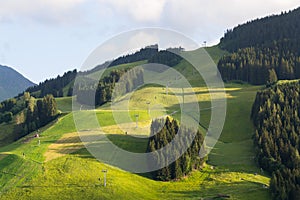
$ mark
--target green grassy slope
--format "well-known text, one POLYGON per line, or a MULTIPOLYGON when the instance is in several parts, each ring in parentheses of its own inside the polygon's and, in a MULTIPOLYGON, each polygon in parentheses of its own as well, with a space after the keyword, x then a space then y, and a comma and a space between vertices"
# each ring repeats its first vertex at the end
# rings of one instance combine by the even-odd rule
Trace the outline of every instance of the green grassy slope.
MULTIPOLYGON (((62 198, 83 199, 89 198, 116 199, 180 199, 184 198, 189 199, 210 198, 215 196, 220 193, 228 194, 234 199, 269 199, 268 191, 262 187, 262 184, 268 184, 268 178, 261 175, 253 175, 258 170, 249 158, 253 151, 252 144, 248 142, 251 136, 247 124, 244 130, 242 127, 239 132, 235 132, 236 127, 234 122, 226 123, 220 142, 209 157, 209 164, 213 164, 217 168, 211 170, 209 166, 200 172, 198 171, 193 172, 191 176, 180 181, 166 183, 162 182, 158 182, 100 163, 83 150, 51 160, 43 164, 44 158, 37 155, 41 155, 47 151, 45 147, 54 142, 65 133, 75 132, 71 114, 60 119, 53 127, 44 131, 41 138, 41 146, 38 146, 35 138, 28 143, 19 142, 5 148, 5 152, 12 154, 5 159, 17 156, 17 160, 12 160, 8 166, 1 169, 10 173, 21 174, 24 176, 23 181, 13 182, 20 177, 14 177, 10 182, 17 185, 2 196, 3 199, 11 199, 20 196, 26 199, 34 199, 40 197, 44 199, 62 198), (98 179, 104 177, 100 170, 108 168, 108 184, 107 189, 103 187, 98 179), (37 162, 30 162, 35 173, 31 174, 26 174, 26 168, 28 160, 33 160, 37 162), (14 171, 15 166, 19 166, 18 171, 14 171), (21 157, 24 150, 26 157, 21 157)), ((228 117, 244 123, 248 122, 249 118, 244 118, 238 119, 238 110, 245 114, 248 113, 250 106, 249 102, 255 93, 256 87, 239 85, 228 85, 228 87, 242 88, 229 92, 231 97, 228 101, 228 117)), ((128 140, 124 135, 114 135, 109 137, 117 144, 126 149, 133 146, 136 149, 129 149, 135 152, 143 152, 146 144, 135 145, 137 141, 128 140)), ((103 127, 108 127, 114 124, 111 112, 98 110, 97 114, 100 119, 107 119, 107 121, 102 123, 103 127)), ((2 183, 7 180, 10 175, 3 173, 1 181, 2 183)), ((146 120, 147 117, 146 111, 143 115, 146 120)))
POLYGON ((130 63, 118 65, 114 66, 104 69, 98 71, 87 75, 87 77, 97 80, 106 76, 109 75, 110 72, 116 69, 122 69, 127 70, 140 65, 147 63, 147 61, 139 61, 131 63, 130 63), (101 74, 101 78, 100 76, 101 74))
POLYGON ((218 45, 217 45, 210 47, 206 47, 205 49, 207 52, 211 57, 213 61, 217 64, 220 58, 223 56, 228 54, 228 52, 221 49, 220 49, 218 45))
MULTIPOLYGON (((219 141, 209 156, 208 165, 201 171, 194 171, 190 176, 178 181, 166 182, 154 181, 146 177, 124 171, 118 168, 101 163, 91 156, 84 148, 70 151, 74 145, 74 141, 78 141, 72 114, 68 114, 61 117, 57 121, 41 130, 41 142, 38 146, 38 140, 31 135, 5 147, 0 148, 0 199, 135 199, 208 199, 213 198, 220 194, 230 195, 230 199, 270 199, 268 190, 263 188, 263 184, 268 184, 269 178, 256 167, 253 159, 254 153, 251 138, 253 130, 250 120, 250 111, 256 92, 260 88, 248 85, 226 84, 227 100, 228 105, 225 126, 219 141), (102 187, 103 179, 102 169, 108 169, 107 178, 107 187, 102 187), (55 151, 61 156, 47 160, 45 155, 51 151, 55 151), (69 134, 73 135, 66 139, 62 138, 69 134)), ((132 110, 129 115, 132 120, 136 112, 140 114, 139 126, 145 126, 150 123, 146 101, 151 98, 152 104, 161 105, 153 108, 153 114, 160 115, 178 110, 178 101, 172 94, 166 95, 163 87, 148 86, 136 91, 131 97, 129 106, 132 110)), ((135 152, 144 152, 147 144, 147 140, 128 137, 116 127, 109 103, 98 109, 96 113, 102 127, 109 134, 109 138, 116 144, 125 149, 135 152)), ((189 78, 193 85, 201 108, 210 107, 210 96, 200 77, 194 74, 192 70, 185 63, 181 63, 175 68, 189 78)), ((57 99, 59 109, 64 112, 68 112, 70 108, 69 104, 70 98, 57 99)), ((124 120, 122 123, 129 134, 136 134, 133 130, 134 122, 124 120)), ((208 125, 210 117, 210 110, 201 112, 201 123, 208 125)), ((116 112, 121 116, 127 112, 121 110, 116 112)), ((172 116, 178 118, 180 113, 172 116)))
POLYGON ((56 98, 57 106, 58 110, 59 110, 64 113, 67 112, 71 112, 72 110, 72 97, 62 97, 60 98, 56 98))

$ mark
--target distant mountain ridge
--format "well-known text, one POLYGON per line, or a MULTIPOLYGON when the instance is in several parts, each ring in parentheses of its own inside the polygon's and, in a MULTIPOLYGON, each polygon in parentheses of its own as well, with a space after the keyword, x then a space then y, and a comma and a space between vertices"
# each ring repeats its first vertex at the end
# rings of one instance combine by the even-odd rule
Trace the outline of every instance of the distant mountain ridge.
POLYGON ((6 66, 0 65, 0 101, 16 96, 20 93, 27 89, 28 87, 32 86, 36 85, 18 72, 15 70, 11 68, 6 66))

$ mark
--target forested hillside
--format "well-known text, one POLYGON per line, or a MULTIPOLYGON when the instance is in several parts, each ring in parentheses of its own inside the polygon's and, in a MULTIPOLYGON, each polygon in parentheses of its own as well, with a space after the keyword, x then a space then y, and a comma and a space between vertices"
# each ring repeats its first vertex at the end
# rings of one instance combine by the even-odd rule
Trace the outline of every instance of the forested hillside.
POLYGON ((298 199, 300 196, 300 134, 300 103, 299 99, 300 95, 300 80, 289 82, 282 82, 257 93, 256 99, 252 109, 252 118, 256 129, 254 138, 254 142, 257 150, 256 158, 260 166, 265 170, 271 173, 272 177, 270 186, 274 199, 298 199))
POLYGON ((40 127, 44 126, 53 120, 58 116, 58 112, 57 108, 56 101, 52 95, 47 95, 41 99, 36 99, 30 95, 30 93, 26 92, 18 97, 9 99, 4 101, 0 103, 0 124, 10 124, 11 128, 8 130, 2 130, 0 137, 0 143, 11 142, 20 138, 30 133, 30 132, 38 130, 40 127))
POLYGON ((275 15, 252 21, 238 26, 232 30, 229 30, 221 40, 219 45, 221 48, 231 52, 231 54, 223 57, 219 62, 218 67, 222 76, 225 81, 236 80, 240 80, 259 85, 285 79, 295 79, 300 78, 300 50, 300 8, 280 15, 275 15))
POLYGON ((77 70, 73 70, 73 71, 66 72, 63 76, 58 75, 56 78, 48 79, 43 82, 39 83, 40 84, 35 86, 27 88, 26 92, 30 92, 32 96, 33 96, 37 98, 41 98, 49 94, 53 95, 55 97, 72 96, 72 86, 69 86, 68 91, 67 89, 67 94, 64 94, 64 88, 72 82, 75 78, 77 74, 77 70))
POLYGON ((132 91, 136 88, 144 83, 143 70, 138 68, 130 70, 112 70, 109 75, 102 78, 98 81, 85 77, 76 82, 74 86, 73 94, 77 96, 77 101, 82 104, 93 106, 99 106, 107 102, 111 101, 113 92, 116 84, 118 83, 117 91, 115 91, 115 95, 117 94, 121 96, 132 91))

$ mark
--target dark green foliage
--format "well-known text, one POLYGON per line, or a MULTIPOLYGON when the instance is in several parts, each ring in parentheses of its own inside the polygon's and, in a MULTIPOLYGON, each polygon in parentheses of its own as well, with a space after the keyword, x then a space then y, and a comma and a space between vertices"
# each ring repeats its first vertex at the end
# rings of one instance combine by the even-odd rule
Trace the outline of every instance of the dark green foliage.
POLYGON ((28 94, 30 98, 30 94, 26 92, 25 92, 23 96, 16 98, 14 98, 8 99, 0 103, 0 124, 4 122, 8 123, 9 122, 14 118, 12 117, 25 109, 28 104, 29 99, 28 98, 28 94))
POLYGON ((122 56, 116 59, 110 63, 110 66, 114 66, 122 64, 130 63, 144 60, 148 60, 149 59, 158 53, 158 45, 152 45, 141 49, 133 54, 129 54, 129 55, 122 56))
POLYGON ((235 80, 241 80, 257 85, 274 83, 277 79, 281 80, 286 79, 290 80, 300 78, 300 25, 300 8, 296 9, 296 10, 276 16, 272 16, 261 19, 259 19, 237 27, 232 30, 228 31, 222 39, 219 46, 224 49, 231 52, 231 54, 223 57, 218 63, 218 67, 223 79, 226 81, 235 80))
POLYGON ((254 142, 256 146, 257 152, 256 158, 260 166, 268 172, 273 173, 270 186, 274 197, 274 199, 295 199, 300 193, 300 154, 299 156, 300 147, 300 81, 294 81, 283 84, 277 84, 257 93, 256 99, 253 105, 251 117, 252 117, 256 130, 254 137, 254 142))
POLYGON ((11 99, 6 100, 2 102, 1 101, 0 108, 0 112, 4 112, 9 111, 16 105, 17 101, 15 98, 11 98, 11 99))
POLYGON ((127 93, 132 91, 142 85, 143 85, 144 81, 143 74, 143 69, 136 68, 128 71, 118 70, 113 70, 109 75, 102 78, 97 84, 93 81, 80 82, 80 83, 74 86, 75 88, 74 92, 77 96, 77 101, 82 104, 93 106, 99 106, 107 102, 111 101, 113 93, 117 96, 121 96, 127 93), (117 82, 118 86, 115 88, 117 82))
POLYGON ((33 97, 30 96, 30 93, 26 92, 22 96, 4 101, 4 102, 0 103, 0 110, 1 108, 0 117, 0 123, 10 123, 13 119, 15 123, 12 123, 13 129, 11 137, 10 135, 10 140, 16 140, 41 127, 45 125, 53 120, 57 117, 57 106, 54 97, 51 95, 46 95, 42 100, 37 100, 33 97))
POLYGON ((28 102, 30 97, 30 94, 26 92, 25 92, 22 97, 20 94, 20 97, 8 99, 0 103, 0 113, 4 114, 2 113, 10 112, 14 115, 15 115, 27 107, 28 102), (29 99, 28 97, 29 94, 29 99))
POLYGON ((87 72, 88 73, 92 73, 96 71, 104 68, 123 64, 136 62, 138 61, 147 60, 149 64, 150 63, 154 63, 163 64, 172 67, 178 64, 182 59, 181 57, 176 54, 179 54, 182 50, 183 52, 183 48, 179 47, 180 48, 170 48, 166 50, 162 50, 160 51, 158 50, 158 46, 157 44, 155 45, 151 45, 141 49, 135 53, 119 57, 108 64, 107 62, 101 65, 100 65, 93 69, 87 72))
POLYGON ((41 98, 47 95, 47 94, 51 94, 55 97, 62 97, 63 95, 63 88, 67 86, 69 84, 74 80, 75 80, 77 74, 77 70, 73 70, 73 71, 66 72, 63 76, 58 76, 55 78, 47 80, 39 84, 39 85, 28 88, 26 91, 31 93, 32 95, 33 96, 37 98, 41 98), (41 92, 37 93, 35 93, 39 91, 41 92))
POLYGON ((42 100, 38 100, 36 104, 37 106, 37 110, 38 114, 39 122, 41 126, 45 125, 54 119, 57 113, 57 107, 56 102, 53 96, 51 95, 46 95, 42 100))
POLYGON ((32 97, 29 101, 26 111, 26 119, 23 125, 24 129, 24 133, 26 134, 36 130, 41 127, 45 125, 57 117, 57 107, 56 102, 53 96, 54 95, 47 95, 41 100, 37 100, 37 101, 32 97))
POLYGON ((158 180, 167 181, 174 179, 179 179, 184 176, 189 174, 193 169, 198 169, 202 166, 206 159, 199 157, 199 153, 204 140, 203 136, 199 130, 195 131, 187 128, 183 126, 179 126, 176 120, 171 121, 169 117, 167 117, 164 124, 164 119, 159 119, 152 121, 151 128, 151 135, 152 135, 149 139, 148 145, 147 152, 153 152, 162 148, 169 144, 171 145, 171 151, 162 153, 156 153, 157 157, 153 162, 157 163, 148 163, 151 165, 156 165, 160 163, 162 164, 168 162, 168 159, 173 158, 179 157, 176 161, 165 167, 156 171, 152 172, 153 177, 158 180), (178 137, 178 143, 171 143, 175 136, 178 137), (188 147, 187 151, 183 153, 183 149, 184 145, 188 147))
POLYGON ((8 113, 5 113, 3 117, 3 121, 6 123, 10 122, 13 118, 13 114, 10 112, 6 112, 8 113))
POLYGON ((73 87, 69 87, 68 91, 67 96, 72 96, 73 94, 73 87))
MULTIPOLYGON (((156 63, 166 65, 170 67, 172 67, 178 64, 182 59, 182 57, 181 57, 175 53, 173 53, 171 49, 170 50, 166 50, 160 51, 148 60, 149 63, 156 63)), ((179 54, 182 49, 181 48, 177 51, 179 54)))
POLYGON ((6 113, 1 114, 3 113, 0 113, 0 124, 4 122, 5 123, 9 123, 13 118, 13 114, 10 112, 4 112, 6 113))
POLYGON ((294 10, 287 13, 283 13, 280 15, 274 15, 260 19, 248 22, 246 24, 240 25, 236 27, 232 30, 228 30, 227 32, 221 40, 220 47, 229 51, 234 52, 240 49, 248 47, 253 47, 262 46, 262 45, 266 47, 273 46, 274 41, 276 41, 278 47, 282 48, 286 46, 290 46, 288 49, 291 51, 298 51, 300 43, 300 7, 294 10))
POLYGON ((282 168, 280 169, 275 171, 272 176, 270 184, 270 188, 273 193, 273 198, 277 200, 286 200, 284 199, 293 200, 298 200, 300 196, 300 172, 299 168, 295 169, 282 168))
POLYGON ((300 78, 300 57, 295 55, 295 53, 285 52, 274 46, 273 48, 248 48, 240 49, 236 52, 222 58, 220 60, 218 64, 218 68, 221 74, 224 81, 235 80, 241 80, 253 84, 258 85, 276 82, 278 78, 279 80, 290 79, 296 79, 300 78))

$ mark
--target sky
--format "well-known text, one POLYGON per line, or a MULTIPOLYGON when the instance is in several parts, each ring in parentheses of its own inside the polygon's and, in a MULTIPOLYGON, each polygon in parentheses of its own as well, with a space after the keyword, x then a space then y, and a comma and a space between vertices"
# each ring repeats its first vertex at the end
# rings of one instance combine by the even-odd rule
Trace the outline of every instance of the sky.
POLYGON ((279 14, 283 11, 289 11, 300 6, 299 0, 208 0, 92 0, 11 0, 7 1, 0 1, 0 64, 10 66, 32 81, 36 83, 61 75, 68 70, 79 69, 90 54, 97 47, 118 34, 137 29, 154 27, 177 31, 190 38, 201 46, 205 40, 209 46, 217 44, 226 30, 250 20, 273 14, 279 14))

